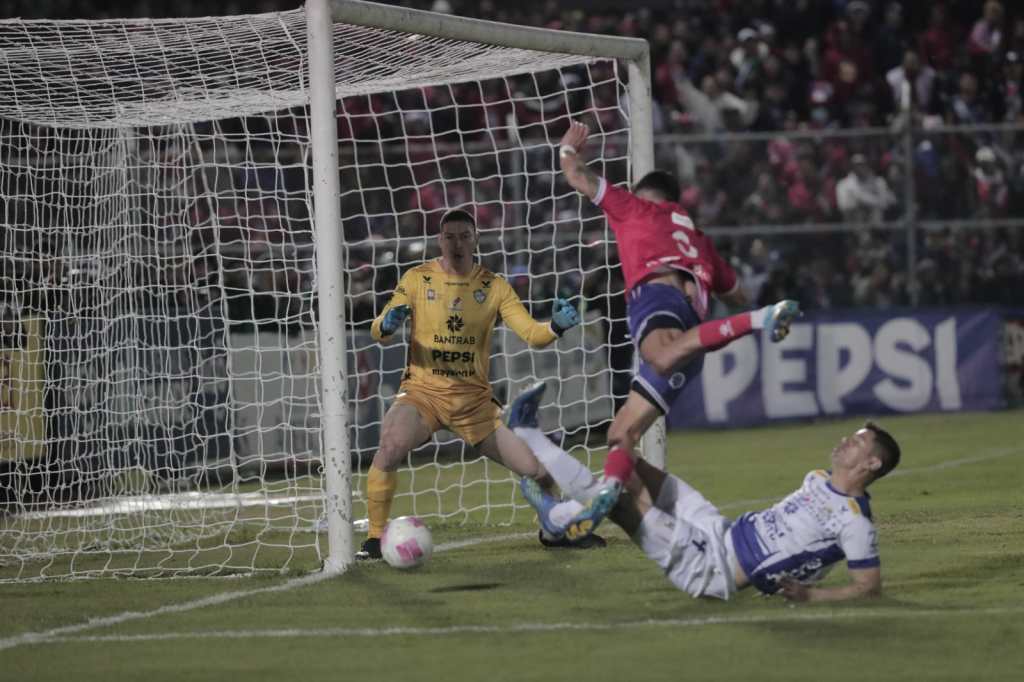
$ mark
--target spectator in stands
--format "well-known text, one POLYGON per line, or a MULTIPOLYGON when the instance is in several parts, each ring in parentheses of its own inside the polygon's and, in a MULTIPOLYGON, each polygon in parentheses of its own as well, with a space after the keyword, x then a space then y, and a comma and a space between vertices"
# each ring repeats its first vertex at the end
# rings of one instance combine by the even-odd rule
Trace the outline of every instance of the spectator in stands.
POLYGON ((689 114, 696 130, 700 132, 716 132, 725 130, 727 117, 735 114, 743 124, 750 125, 757 113, 757 106, 747 102, 733 93, 723 89, 720 81, 728 79, 720 75, 709 74, 702 77, 700 89, 696 88, 688 78, 683 78, 675 83, 679 103, 689 114))
POLYGON ((931 5, 928 28, 919 36, 918 46, 926 63, 938 70, 946 70, 952 68, 954 61, 954 55, 958 39, 957 33, 948 22, 946 6, 942 2, 931 5))
POLYGON ((968 49, 971 55, 992 58, 998 53, 1003 41, 1003 32, 1002 27, 1004 14, 1002 4, 996 0, 990 0, 984 4, 982 17, 975 23, 970 33, 968 41, 968 49))
POLYGON ((736 70, 735 89, 739 92, 744 92, 752 81, 756 80, 761 69, 762 60, 767 57, 768 51, 767 46, 761 42, 759 32, 753 28, 747 27, 740 30, 737 36, 739 46, 734 49, 730 55, 730 61, 736 70))
POLYGON ((944 277, 940 276, 937 263, 932 258, 924 258, 917 264, 916 284, 918 291, 918 304, 923 306, 932 305, 949 305, 952 301, 951 293, 944 277))
POLYGON ((920 57, 916 51, 907 49, 904 53, 900 65, 890 69, 886 75, 886 80, 890 88, 893 103, 897 112, 902 112, 912 107, 914 111, 921 113, 930 113, 933 109, 933 98, 936 79, 936 71, 928 65, 922 65, 920 57))
POLYGON ((875 174, 863 154, 858 153, 851 156, 851 171, 836 186, 836 204, 847 222, 873 223, 881 223, 885 209, 894 204, 896 200, 885 179, 875 174))
POLYGON ((1024 63, 1021 58, 1021 54, 1015 51, 1007 51, 1004 56, 998 79, 991 90, 992 94, 990 99, 994 116, 994 120, 1003 122, 1012 123, 1024 120, 1024 63))
POLYGON ((960 75, 958 82, 958 91, 951 101, 946 113, 946 121, 950 124, 974 124, 987 122, 991 119, 987 106, 979 96, 978 78, 972 72, 965 72, 960 75))
POLYGON ((884 73, 899 66, 903 60, 908 46, 907 34, 904 22, 903 8, 900 2, 890 2, 885 8, 884 22, 874 41, 875 51, 874 59, 880 71, 884 73))
POLYGON ((979 148, 975 155, 976 166, 973 171, 975 210, 975 217, 982 218, 997 218, 1005 215, 1009 199, 1009 191, 1005 175, 998 163, 995 151, 989 146, 979 148))

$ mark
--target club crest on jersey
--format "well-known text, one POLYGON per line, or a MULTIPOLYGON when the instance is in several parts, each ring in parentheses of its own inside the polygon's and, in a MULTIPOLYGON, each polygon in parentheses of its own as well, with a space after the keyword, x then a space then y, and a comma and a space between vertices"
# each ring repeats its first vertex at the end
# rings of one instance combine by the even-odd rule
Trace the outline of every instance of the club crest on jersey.
POLYGON ((464 323, 460 315, 452 315, 447 319, 446 323, 448 330, 452 333, 456 333, 462 330, 464 323))
POLYGON ((435 300, 436 298, 436 294, 435 290, 431 289, 427 289, 426 292, 426 299, 429 300, 435 300))
POLYGON ((486 299, 486 293, 482 289, 478 289, 473 292, 474 298, 478 304, 483 304, 486 299))
POLYGON ((450 303, 450 310, 454 311, 458 311, 462 310, 462 297, 457 297, 450 303))

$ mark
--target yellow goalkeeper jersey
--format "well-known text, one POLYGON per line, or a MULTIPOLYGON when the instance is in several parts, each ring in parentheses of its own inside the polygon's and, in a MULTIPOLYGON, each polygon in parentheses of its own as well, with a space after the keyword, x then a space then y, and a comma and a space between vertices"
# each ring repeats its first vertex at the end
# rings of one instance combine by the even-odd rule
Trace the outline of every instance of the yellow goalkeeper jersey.
POLYGON ((489 367, 491 335, 499 315, 507 326, 531 347, 544 347, 557 338, 549 323, 534 321, 509 283, 477 263, 468 276, 450 275, 444 272, 437 258, 409 270, 403 275, 386 307, 372 323, 371 332, 376 341, 382 338, 380 327, 387 310, 403 304, 411 307, 411 330, 405 384, 417 384, 436 391, 490 390, 489 367))

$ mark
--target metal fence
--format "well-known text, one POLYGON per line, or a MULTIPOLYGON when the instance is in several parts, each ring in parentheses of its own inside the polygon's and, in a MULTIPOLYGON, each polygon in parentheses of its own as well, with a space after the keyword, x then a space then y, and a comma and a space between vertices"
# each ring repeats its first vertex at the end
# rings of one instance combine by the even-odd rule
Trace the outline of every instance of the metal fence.
POLYGON ((745 271, 751 292, 787 290, 817 290, 807 303, 824 307, 913 303, 1013 302, 1019 298, 1024 274, 1024 125, 975 125, 920 128, 821 130, 663 136, 656 145, 659 167, 673 169, 683 182, 682 203, 705 230, 723 239, 745 271))

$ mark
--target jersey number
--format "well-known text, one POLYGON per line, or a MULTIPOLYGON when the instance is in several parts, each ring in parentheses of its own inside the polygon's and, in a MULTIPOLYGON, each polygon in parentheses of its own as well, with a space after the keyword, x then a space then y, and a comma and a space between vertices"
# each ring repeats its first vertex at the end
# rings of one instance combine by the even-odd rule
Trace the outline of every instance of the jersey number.
POLYGON ((699 253, 697 248, 691 244, 689 234, 694 228, 692 220, 687 216, 674 212, 671 215, 672 222, 676 225, 683 227, 685 229, 673 231, 672 235, 680 252, 687 258, 692 259, 696 259, 699 253))

